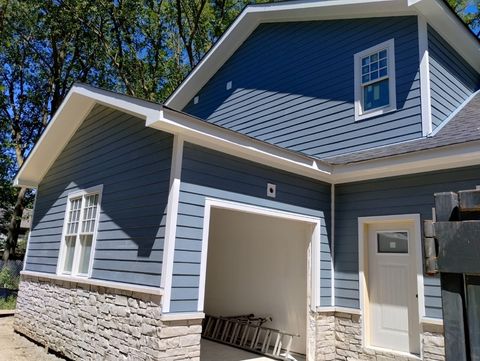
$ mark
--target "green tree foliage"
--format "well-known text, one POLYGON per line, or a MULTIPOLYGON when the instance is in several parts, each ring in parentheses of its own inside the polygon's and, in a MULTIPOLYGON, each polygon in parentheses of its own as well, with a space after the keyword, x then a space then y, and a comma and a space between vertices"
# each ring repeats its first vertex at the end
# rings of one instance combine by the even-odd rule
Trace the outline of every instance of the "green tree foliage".
POLYGON ((246 4, 245 0, 44 0, 0 0, 0 144, 1 150, 0 166, 1 208, 4 222, 0 226, 0 233, 7 233, 5 260, 15 251, 23 208, 30 203, 28 194, 23 190, 13 189, 10 185, 13 176, 56 111, 74 82, 84 82, 153 101, 162 101, 171 93, 246 4))
POLYGON ((448 0, 448 2, 451 7, 463 20, 472 30, 479 38, 480 34, 480 0, 448 0))

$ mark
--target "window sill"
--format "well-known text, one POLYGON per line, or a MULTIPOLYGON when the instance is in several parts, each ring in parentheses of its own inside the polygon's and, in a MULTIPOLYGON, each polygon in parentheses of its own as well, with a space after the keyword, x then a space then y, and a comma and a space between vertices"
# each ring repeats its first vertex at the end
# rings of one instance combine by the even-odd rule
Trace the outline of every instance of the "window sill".
POLYGON ((364 113, 360 114, 359 115, 356 111, 355 118, 355 122, 360 121, 390 113, 397 111, 397 108, 385 107, 386 108, 381 108, 364 113))
POLYGON ((66 275, 59 275, 28 271, 22 271, 21 274, 23 276, 40 278, 48 280, 71 282, 74 283, 89 285, 93 286, 109 288, 126 291, 163 296, 164 292, 162 288, 151 287, 147 286, 142 286, 117 282, 99 280, 91 279, 83 277, 78 277, 66 275))

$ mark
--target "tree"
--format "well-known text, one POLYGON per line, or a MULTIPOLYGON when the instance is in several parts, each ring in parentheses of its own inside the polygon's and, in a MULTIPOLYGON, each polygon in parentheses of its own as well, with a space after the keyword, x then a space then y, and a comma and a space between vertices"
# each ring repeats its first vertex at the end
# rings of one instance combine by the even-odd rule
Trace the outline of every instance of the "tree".
MULTIPOLYGON (((224 0, 193 0, 189 1, 159 0, 45 0, 0 0, 0 63, 2 67, 0 82, 0 112, 1 154, 8 162, 8 169, 0 169, 4 178, 10 181, 58 108, 71 86, 77 80, 153 101, 162 101, 171 93, 243 7, 246 1, 224 0)), ((7 227, 7 244, 4 260, 15 251, 23 209, 28 202, 26 189, 15 189, 3 184, 2 192, 9 195, 4 206, 11 214, 7 227)))
MULTIPOLYGON (((70 14, 55 1, 17 1, 0 0, 0 10, 2 26, 0 30, 0 64, 2 64, 0 106, 0 128, 2 132, 2 156, 10 156, 15 169, 21 167, 27 154, 61 103, 75 80, 95 82, 98 72, 93 71, 97 57, 91 46, 93 40, 90 33, 71 20, 70 14)), ((22 214, 25 206, 26 189, 14 190, 15 199, 9 224, 5 250, 3 258, 7 260, 16 247, 22 214)))
POLYGON ((480 0, 447 0, 450 6, 462 19, 472 30, 478 38, 480 35, 480 0))

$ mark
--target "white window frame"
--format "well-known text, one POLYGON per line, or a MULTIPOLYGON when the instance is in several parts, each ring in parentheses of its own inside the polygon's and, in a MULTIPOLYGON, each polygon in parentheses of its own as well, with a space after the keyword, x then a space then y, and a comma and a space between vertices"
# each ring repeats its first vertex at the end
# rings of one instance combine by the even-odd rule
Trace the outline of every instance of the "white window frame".
POLYGON ((395 63, 395 51, 394 38, 362 51, 354 55, 354 67, 355 99, 354 103, 355 111, 355 121, 363 120, 397 110, 396 109, 396 86, 395 63), (362 57, 363 58, 383 50, 387 50, 388 68, 388 75, 371 82, 371 83, 375 83, 384 79, 389 79, 389 105, 364 111, 363 108, 363 92, 361 64, 362 57))
POLYGON ((60 250, 57 265, 57 275, 75 278, 91 278, 98 230, 98 226, 101 212, 101 205, 103 189, 103 185, 99 185, 83 190, 75 191, 68 194, 63 226, 60 250), (90 258, 88 273, 84 274, 78 272, 81 254, 80 239, 80 227, 82 226, 84 207, 84 201, 85 197, 94 194, 98 195, 97 211, 94 223, 94 229, 92 235, 92 242, 89 260, 90 258), (75 239, 75 248, 72 268, 72 272, 64 272, 64 266, 66 254, 66 243, 65 239, 67 232, 68 220, 71 204, 71 199, 82 198, 80 207, 79 224, 75 239))

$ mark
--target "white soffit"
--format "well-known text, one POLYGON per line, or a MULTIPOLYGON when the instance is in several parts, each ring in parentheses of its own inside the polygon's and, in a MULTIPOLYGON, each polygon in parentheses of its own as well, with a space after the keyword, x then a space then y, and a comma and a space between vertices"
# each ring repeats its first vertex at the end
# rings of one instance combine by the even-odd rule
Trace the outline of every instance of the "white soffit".
POLYGON ((423 14, 431 25, 456 49, 464 56, 475 69, 480 72, 479 43, 471 33, 441 0, 325 0, 321 1, 312 1, 248 6, 244 10, 200 62, 166 101, 165 105, 177 109, 183 109, 188 103, 251 34, 260 23, 341 19, 356 18, 411 15, 423 14))

